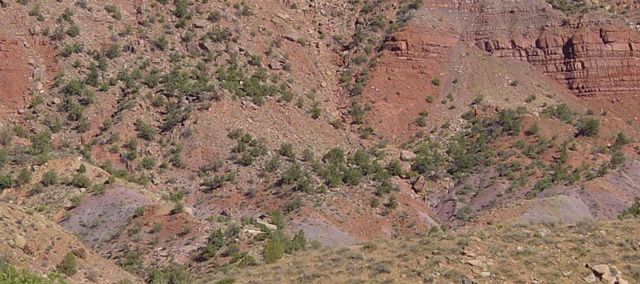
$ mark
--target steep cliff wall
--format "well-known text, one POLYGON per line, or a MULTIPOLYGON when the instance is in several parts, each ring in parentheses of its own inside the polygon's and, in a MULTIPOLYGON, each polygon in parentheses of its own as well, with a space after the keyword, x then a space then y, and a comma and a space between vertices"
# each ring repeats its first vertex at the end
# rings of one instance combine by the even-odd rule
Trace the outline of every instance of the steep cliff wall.
POLYGON ((581 18, 577 23, 570 23, 543 2, 529 1, 520 3, 503 1, 483 1, 461 4, 460 9, 470 14, 473 19, 468 29, 463 35, 464 39, 472 42, 480 49, 500 57, 510 57, 529 62, 545 73, 563 84, 578 96, 623 95, 640 91, 640 34, 628 26, 618 22, 594 16, 581 18))

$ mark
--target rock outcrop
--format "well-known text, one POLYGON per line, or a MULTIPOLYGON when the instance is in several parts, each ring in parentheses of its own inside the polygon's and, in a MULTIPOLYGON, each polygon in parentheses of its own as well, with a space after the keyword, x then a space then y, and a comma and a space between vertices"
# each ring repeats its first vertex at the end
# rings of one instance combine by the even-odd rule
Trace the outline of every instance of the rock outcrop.
POLYGON ((0 99, 3 103, 0 106, 0 118, 15 112, 16 107, 21 103, 28 87, 29 79, 29 73, 26 50, 21 42, 17 39, 0 33, 0 63, 0 85, 3 89, 0 92, 0 99))
POLYGON ((480 49, 499 57, 513 58, 531 63, 540 70, 564 85, 578 96, 623 95, 640 91, 640 34, 629 26, 605 19, 584 18, 578 23, 569 23, 544 3, 533 3, 497 1, 477 1, 461 5, 460 10, 475 14, 469 28, 463 35, 464 39, 472 42, 480 49))

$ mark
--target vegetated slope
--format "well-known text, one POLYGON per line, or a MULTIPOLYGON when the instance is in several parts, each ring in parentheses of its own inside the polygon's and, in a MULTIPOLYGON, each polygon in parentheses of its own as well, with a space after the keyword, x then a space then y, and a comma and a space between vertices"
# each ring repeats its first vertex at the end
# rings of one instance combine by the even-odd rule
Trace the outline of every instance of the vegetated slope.
MULTIPOLYGON (((17 115, 3 126, 3 197, 45 214, 84 239, 88 245, 132 271, 148 276, 146 267, 161 267, 170 263, 193 264, 205 247, 205 240, 219 229, 230 232, 228 245, 235 245, 238 225, 253 225, 260 216, 285 211, 290 237, 301 227, 327 243, 349 243, 357 239, 411 232, 435 224, 426 206, 417 201, 407 184, 400 185, 395 149, 387 150, 349 130, 335 73, 342 63, 339 54, 352 46, 355 19, 364 14, 378 23, 378 29, 366 32, 375 44, 397 16, 413 9, 410 4, 381 1, 373 3, 336 3, 332 1, 309 4, 262 1, 230 4, 198 1, 93 3, 65 1, 46 3, 3 3, 2 11, 9 32, 28 40, 46 40, 55 48, 57 68, 45 69, 43 79, 31 78, 32 83, 42 82, 43 92, 28 92, 28 102, 15 110, 17 115), (407 214, 392 214, 396 207, 407 208, 407 214), (402 189, 398 197, 389 193, 395 188, 402 189), (385 158, 385 152, 391 152, 394 158, 385 158), (161 243, 167 250, 155 250, 161 243)), ((249 245, 230 246, 260 260, 263 240, 249 239, 249 245)), ((233 254, 194 267, 214 268, 237 255, 233 254)))
MULTIPOLYGON (((421 175, 410 178, 415 192, 426 192, 425 198, 443 223, 481 218, 488 210, 531 203, 538 218, 523 218, 541 221, 541 216, 567 221, 573 218, 610 218, 631 204, 638 195, 636 172, 631 165, 625 172, 611 173, 608 178, 602 178, 623 163, 624 158, 637 159, 637 145, 633 143, 618 144, 615 140, 631 142, 639 134, 635 117, 623 108, 635 109, 638 99, 623 86, 606 85, 608 80, 636 88, 634 67, 638 58, 634 52, 607 53, 614 48, 615 40, 581 41, 575 30, 609 31, 626 35, 618 40, 621 48, 632 49, 637 32, 627 26, 608 27, 618 22, 604 15, 574 19, 554 10, 545 2, 484 1, 455 3, 424 1, 423 5, 397 34, 387 37, 379 59, 369 72, 362 96, 354 99, 363 107, 363 128, 370 127, 375 134, 388 140, 408 142, 401 145, 417 155, 410 168, 421 175), (572 69, 574 59, 587 62, 590 54, 577 55, 586 50, 602 50, 596 57, 611 65, 586 64, 582 69, 572 69), (557 30, 560 35, 551 42, 559 42, 558 49, 541 47, 549 30, 557 30), (585 135, 584 128, 590 123, 600 131, 595 135, 585 135), (553 206, 534 206, 554 199, 553 206), (574 26, 563 24, 564 19, 579 22, 574 26), (592 88, 585 87, 586 82, 605 85, 592 88), (588 78, 602 73, 607 79, 588 78), (569 209, 566 217, 559 208, 569 209), (573 186, 590 190, 574 191, 573 186), (569 204, 580 204, 578 210, 569 204), (610 186, 622 183, 626 186, 610 186)), ((522 212, 505 211, 492 220, 518 219, 522 212)))
POLYGON ((15 111, 1 121, 0 182, 1 197, 42 213, 79 236, 90 248, 149 281, 214 271, 267 263, 304 248, 308 238, 329 245, 351 244, 362 240, 410 235, 440 225, 457 227, 472 224, 574 221, 614 218, 638 196, 637 96, 635 33, 629 22, 619 22, 610 11, 593 17, 557 11, 545 2, 483 1, 201 1, 177 0, 94 3, 85 1, 1 2, 0 15, 8 37, 41 44, 9 47, 9 56, 19 56, 17 69, 0 70, 0 80, 32 72, 13 102, 2 105, 15 111))
POLYGON ((491 226, 458 232, 432 230, 418 237, 401 238, 395 240, 373 241, 341 248, 312 250, 287 257, 275 264, 239 270, 227 274, 221 273, 201 281, 206 283, 213 279, 224 280, 229 283, 351 283, 356 282, 379 283, 490 283, 500 282, 513 283, 547 282, 560 283, 591 283, 601 281, 605 283, 635 283, 640 277, 640 263, 637 256, 640 245, 637 220, 625 220, 605 223, 581 223, 576 225, 556 224, 529 226, 491 226))
MULTIPOLYGON (((138 278, 125 271, 111 262, 94 253, 76 237, 70 234, 58 225, 32 212, 25 211, 16 206, 2 203, 0 209, 0 257, 3 261, 7 261, 19 268, 25 269, 40 275, 57 274, 64 276, 72 283, 87 283, 91 282, 106 283, 116 283, 127 280, 133 283, 140 282, 138 278)), ((0 273, 0 280, 5 279, 4 268, 0 273)))

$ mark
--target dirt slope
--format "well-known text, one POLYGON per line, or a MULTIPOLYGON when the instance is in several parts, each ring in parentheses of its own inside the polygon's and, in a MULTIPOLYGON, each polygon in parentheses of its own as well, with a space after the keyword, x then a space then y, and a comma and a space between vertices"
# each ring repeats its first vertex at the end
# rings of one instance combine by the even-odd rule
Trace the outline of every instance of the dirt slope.
POLYGON ((138 278, 125 271, 93 252, 80 240, 63 229, 58 225, 32 212, 27 212, 14 205, 1 203, 0 209, 0 257, 20 268, 24 268, 44 275, 57 271, 57 267, 65 256, 70 253, 75 256, 77 271, 67 279, 72 283, 118 283, 125 280, 135 283, 142 282, 138 278))

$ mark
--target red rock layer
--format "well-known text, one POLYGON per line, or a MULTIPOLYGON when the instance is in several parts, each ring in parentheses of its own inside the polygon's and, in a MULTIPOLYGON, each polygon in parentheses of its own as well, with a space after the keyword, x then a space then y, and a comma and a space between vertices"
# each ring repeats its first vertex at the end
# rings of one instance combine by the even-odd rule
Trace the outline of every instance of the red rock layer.
POLYGON ((27 57, 25 49, 21 42, 15 39, 0 34, 0 118, 16 111, 15 110, 16 106, 20 103, 28 88, 29 78, 29 69, 27 63, 27 57))
POLYGON ((510 57, 529 62, 545 73, 564 84, 578 96, 611 95, 619 95, 640 92, 640 33, 622 24, 614 24, 609 21, 585 19, 580 24, 572 25, 562 23, 560 16, 547 5, 533 0, 525 4, 502 1, 474 1, 461 4, 460 10, 472 14, 473 20, 463 38, 474 42, 477 47, 499 57, 510 57))

